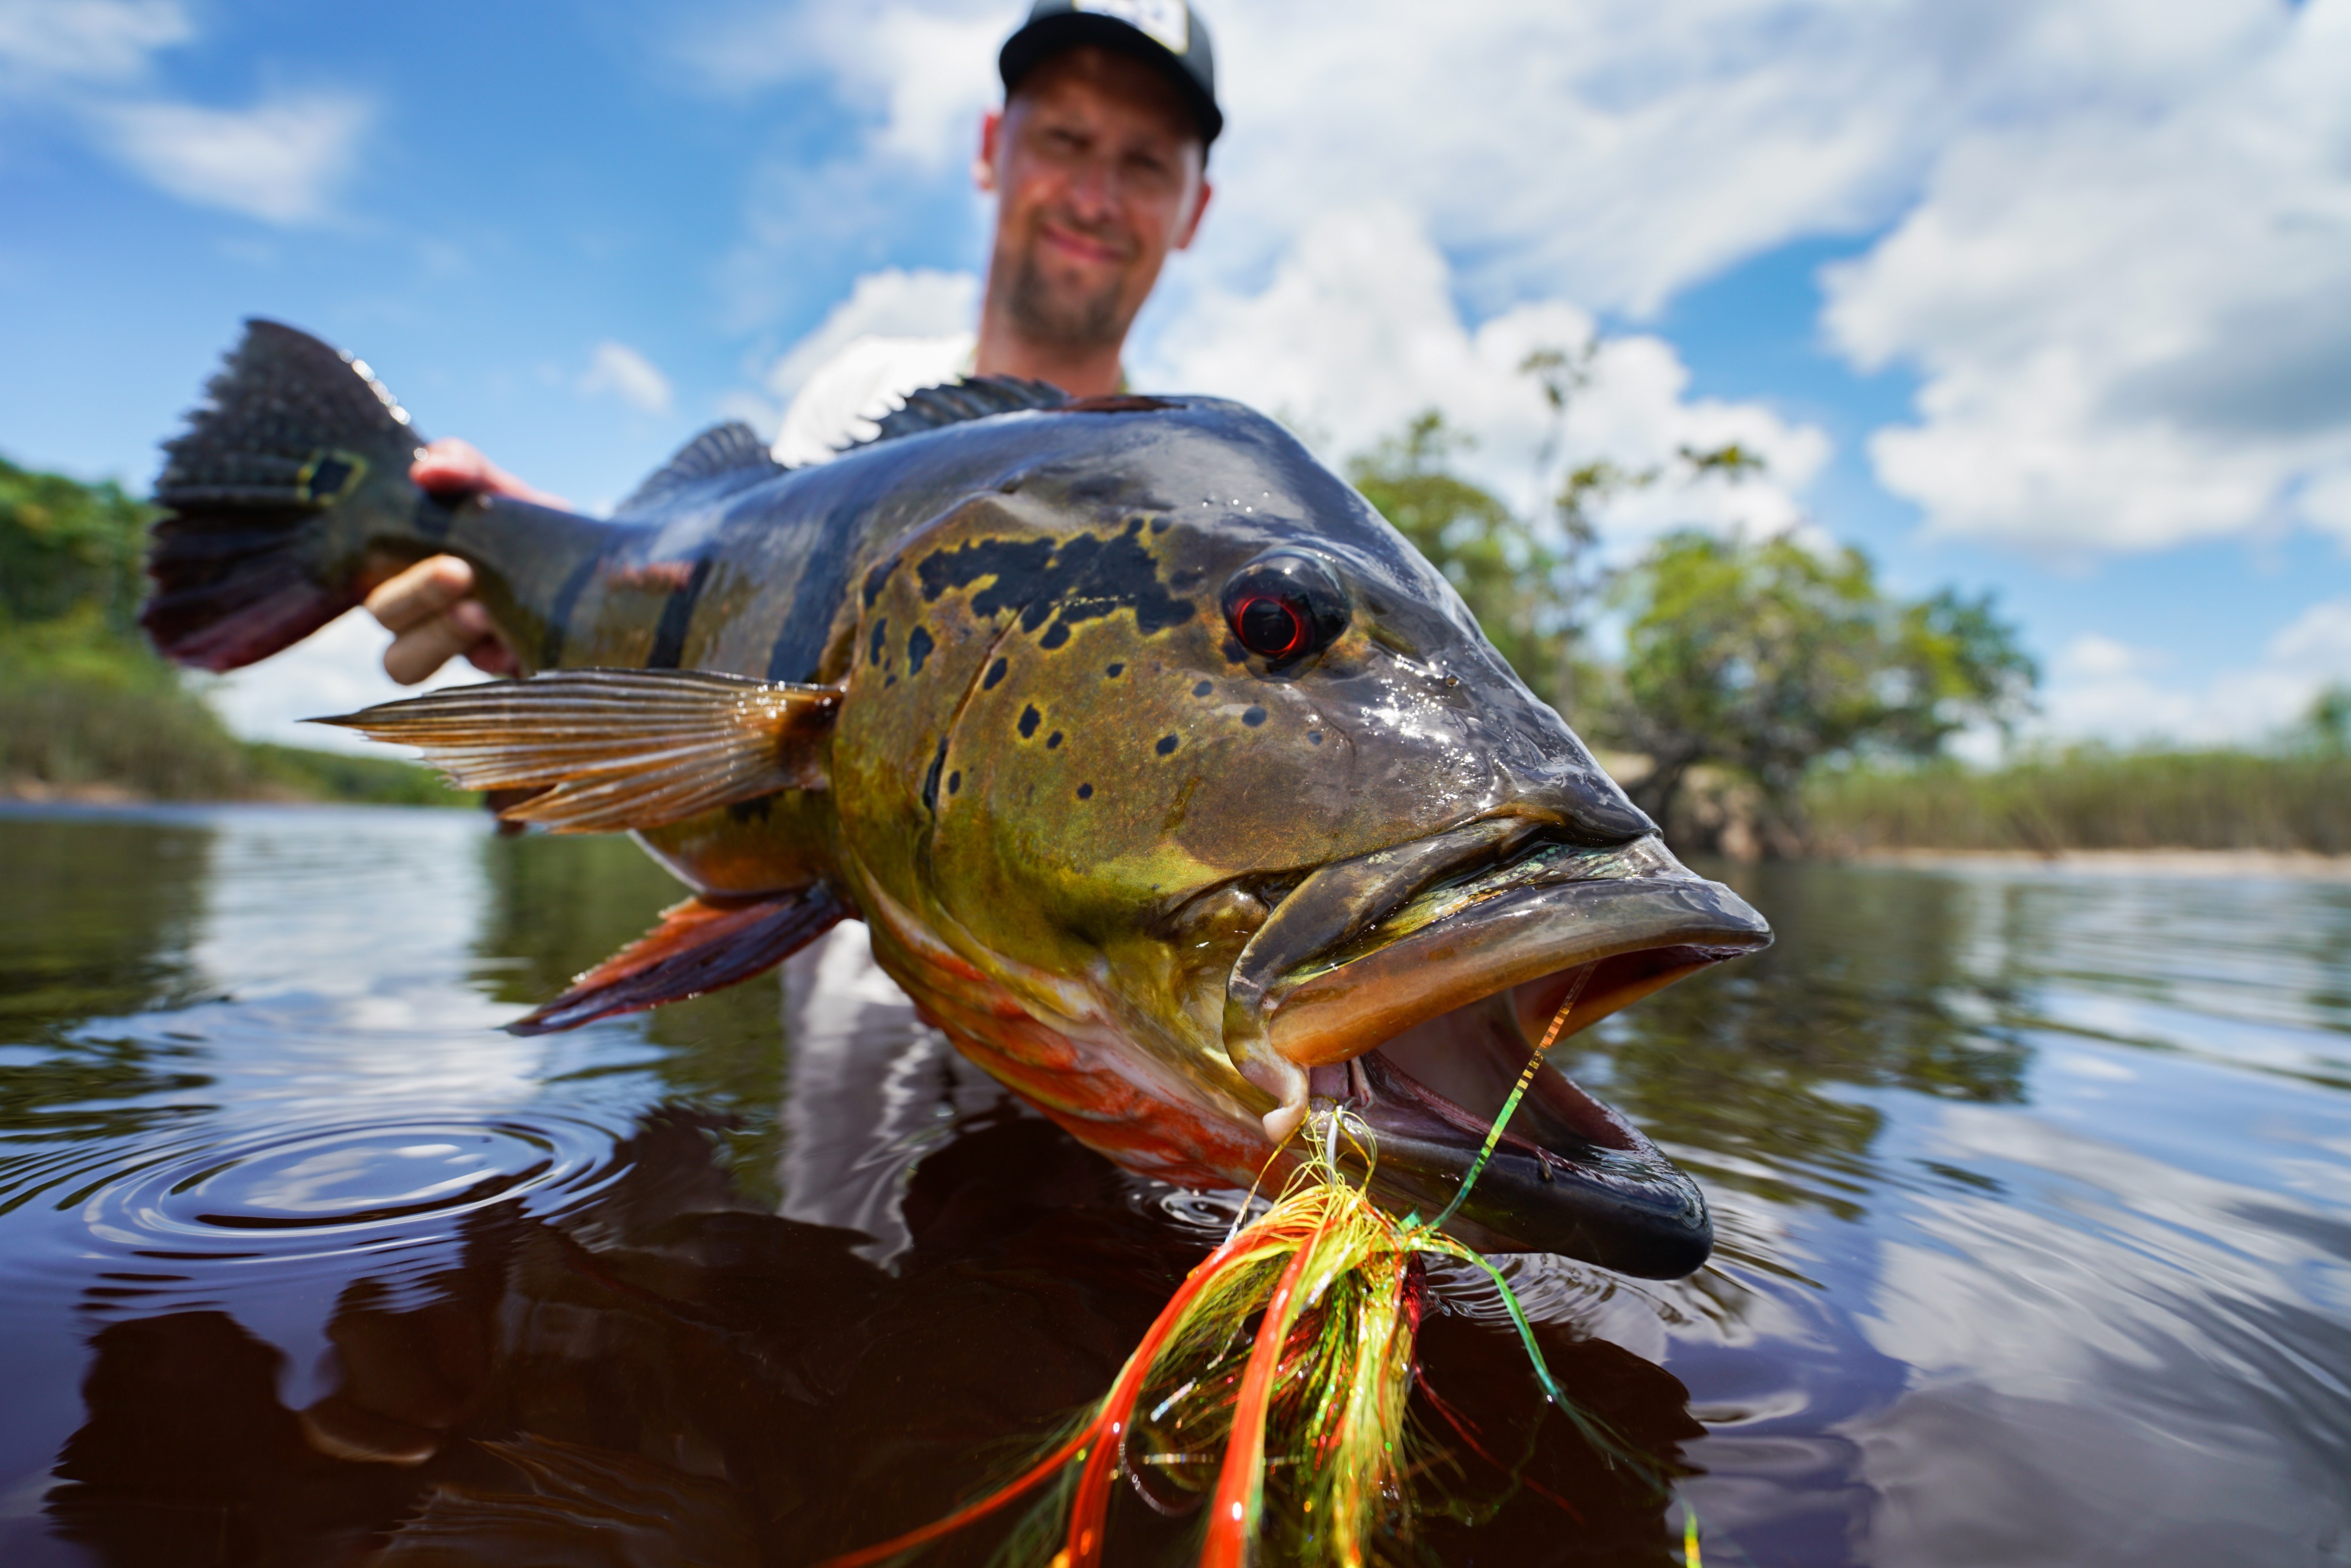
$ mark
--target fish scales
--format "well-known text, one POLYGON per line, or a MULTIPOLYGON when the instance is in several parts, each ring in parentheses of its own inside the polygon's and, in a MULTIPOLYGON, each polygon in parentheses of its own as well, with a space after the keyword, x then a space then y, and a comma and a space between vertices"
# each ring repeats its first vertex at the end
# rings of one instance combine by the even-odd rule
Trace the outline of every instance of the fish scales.
MULTIPOLYGON (((868 923, 875 959, 966 1053, 1088 1145, 1136 1172, 1192 1186, 1248 1185, 1318 1103, 1343 1100, 1377 1134, 1383 1201, 1441 1208, 1530 1049, 1528 1032, 1572 996, 1579 1028, 1679 977, 1769 941, 1768 926, 1730 892, 1683 870, 1565 723, 1517 680, 1442 574, 1278 423, 1234 402, 1196 396, 1069 400, 1041 384, 981 380, 914 396, 872 441, 814 468, 781 469, 739 424, 702 434, 604 520, 495 497, 436 500, 406 480, 417 434, 366 368, 294 329, 255 322, 162 475, 148 625, 167 654, 218 669, 253 661, 323 624, 390 569, 440 550, 471 561, 489 615, 534 679, 446 690, 334 721, 419 747, 470 785, 517 792, 508 814, 566 830, 625 826, 695 894, 651 933, 514 1028, 560 1028, 745 977, 843 917, 868 923)), ((1548 1247, 1640 1273, 1687 1272, 1711 1242, 1702 1195, 1625 1121, 1547 1066, 1453 1228, 1479 1245, 1548 1247)))

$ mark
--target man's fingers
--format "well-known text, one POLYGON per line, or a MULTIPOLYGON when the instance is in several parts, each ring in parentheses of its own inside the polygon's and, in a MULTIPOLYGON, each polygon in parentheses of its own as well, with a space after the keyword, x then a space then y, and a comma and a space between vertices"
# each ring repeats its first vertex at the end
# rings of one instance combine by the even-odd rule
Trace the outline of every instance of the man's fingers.
POLYGON ((466 493, 492 489, 494 467, 478 449, 460 438, 441 438, 421 449, 412 465, 410 478, 420 486, 436 494, 466 493))
POLYGON ((441 438, 422 448, 411 466, 411 481, 434 495, 448 497, 485 492, 510 497, 544 506, 568 509, 571 504, 562 497, 532 486, 497 466, 473 444, 459 438, 441 438))
POLYGON ((459 625, 450 615, 444 614, 420 623, 396 636, 383 656, 383 667, 392 679, 402 685, 413 685, 430 676, 450 658, 465 652, 480 639, 480 633, 459 625))
POLYGON ((475 581, 472 567, 459 557, 434 556, 404 570, 375 588, 364 601, 365 609, 387 629, 400 635, 440 614, 472 592, 475 581))
POLYGON ((515 675, 520 674, 520 663, 513 652, 495 634, 482 636, 466 650, 465 657, 478 669, 494 675, 515 675))

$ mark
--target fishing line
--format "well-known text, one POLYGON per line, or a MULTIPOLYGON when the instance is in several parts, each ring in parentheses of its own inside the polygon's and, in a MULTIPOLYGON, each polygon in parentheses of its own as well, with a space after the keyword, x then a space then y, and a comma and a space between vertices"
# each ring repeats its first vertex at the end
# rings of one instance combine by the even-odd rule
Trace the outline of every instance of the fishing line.
POLYGON ((1424 1257, 1451 1258, 1482 1271, 1497 1289, 1542 1392, 1602 1456, 1648 1476, 1649 1466, 1568 1398, 1548 1365, 1508 1278, 1473 1248, 1442 1233, 1484 1170, 1546 1056, 1563 1033, 1591 974, 1580 968, 1447 1206, 1433 1219, 1391 1218, 1370 1197, 1378 1155, 1375 1131, 1343 1100, 1326 1100, 1269 1156, 1221 1244, 1188 1273, 1116 1376, 1109 1394, 1029 1469, 936 1522, 831 1560, 825 1568, 866 1568, 971 1524, 1059 1477, 1006 1548, 1060 1568, 1099 1568, 1104 1560, 1113 1484, 1123 1474, 1155 1511, 1167 1511, 1144 1484, 1127 1444, 1140 1417, 1157 1439, 1138 1463, 1206 1506, 1202 1568, 1240 1568, 1264 1542, 1302 1560, 1357 1568, 1412 1531, 1411 1482, 1426 1469, 1406 1415, 1416 1377, 1424 1257), (1164 1467, 1214 1458, 1218 1473, 1205 1490, 1166 1474, 1164 1467), (1286 1154, 1292 1163, 1270 1207, 1254 1219, 1249 1212, 1286 1154), (1360 1182, 1341 1163, 1342 1143, 1363 1167, 1360 1182))
POLYGON ((1578 970, 1566 995, 1504 1103, 1454 1197, 1436 1219, 1427 1223, 1430 1229, 1439 1229, 1450 1220, 1462 1205, 1493 1154, 1517 1108, 1566 1022, 1595 966, 1588 964, 1578 970))

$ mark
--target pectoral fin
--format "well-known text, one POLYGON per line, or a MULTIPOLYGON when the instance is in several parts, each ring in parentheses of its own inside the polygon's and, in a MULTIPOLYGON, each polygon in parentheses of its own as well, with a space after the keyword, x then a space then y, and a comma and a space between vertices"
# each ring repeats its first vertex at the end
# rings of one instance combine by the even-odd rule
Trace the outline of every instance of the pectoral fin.
POLYGON ((655 929, 576 979, 563 995, 507 1027, 512 1033, 532 1035, 563 1030, 603 1018, 640 1010, 733 985, 767 970, 831 927, 848 913, 841 902, 821 883, 762 899, 721 904, 693 896, 665 910, 655 929))
POLYGON ((841 694, 837 688, 770 683, 699 671, 596 670, 563 672, 448 689, 317 722, 353 728, 373 739, 414 746, 459 789, 537 790, 500 815, 564 833, 656 827, 782 789, 825 789, 827 747, 841 694))

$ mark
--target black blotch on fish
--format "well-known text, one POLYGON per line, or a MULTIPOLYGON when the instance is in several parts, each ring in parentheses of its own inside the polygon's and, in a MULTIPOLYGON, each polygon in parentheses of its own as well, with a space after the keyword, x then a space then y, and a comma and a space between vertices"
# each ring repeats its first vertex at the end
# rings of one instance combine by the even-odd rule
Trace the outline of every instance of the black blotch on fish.
POLYGON ((947 785, 947 791, 950 796, 956 794, 959 790, 961 772, 957 770, 949 775, 947 785))
POLYGON ((915 567, 925 601, 934 601, 946 591, 987 584, 972 597, 971 612, 983 618, 1015 610, 1022 632, 1034 633, 1053 622, 1041 644, 1050 650, 1064 644, 1074 624, 1106 617, 1122 609, 1132 611, 1139 632, 1147 636, 1187 622, 1195 612, 1192 601, 1169 594, 1157 578, 1158 562, 1140 542, 1142 522, 1138 517, 1123 533, 1108 538, 1082 533, 1061 541, 987 539, 971 540, 925 557, 915 567))
POLYGON ((947 738, 943 737, 939 742, 934 759, 927 771, 922 792, 922 800, 926 810, 935 812, 940 778, 948 744, 947 738))
POLYGON ((1118 678, 1123 673, 1124 666, 1123 662, 1113 662, 1105 668, 1105 677, 1113 679, 1118 678))
POLYGON ((1150 530, 1154 535, 1164 534, 1171 525, 1172 519, 1165 516, 1153 519, 1150 525, 1150 530))
POLYGON ((676 669, 680 665, 695 608, 705 586, 716 558, 706 555, 695 563, 684 585, 673 591, 665 601, 644 666, 650 669, 676 669))
POLYGON ((587 585, 598 573, 602 558, 591 553, 582 559, 566 579, 550 611, 542 644, 540 664, 542 668, 553 668, 559 664, 578 603, 587 585))
POLYGON ((1267 711, 1261 707, 1252 706, 1245 711, 1241 716, 1244 725, 1253 727, 1262 725, 1267 717, 1267 711))
POLYGON ((1317 730, 1309 732, 1308 738, 1311 744, 1317 746, 1322 745, 1323 739, 1323 733, 1317 730))
POLYGON ((1019 721, 1019 732, 1023 738, 1032 737, 1041 720, 1041 714, 1032 706, 1027 706, 1019 721))
POLYGON ((1046 744, 1048 749, 1057 748, 1063 739, 1062 732, 1056 730, 1049 736, 1046 744))
POLYGON ((1196 684, 1193 689, 1193 695, 1197 697, 1205 697, 1210 695, 1213 690, 1213 684, 1207 680, 1202 680, 1196 684))
POLYGON ((872 569, 866 576, 862 592, 864 607, 871 610, 902 559, 900 556, 894 555, 872 569))
POLYGON ((1247 656, 1246 650, 1236 638, 1228 637, 1223 643, 1222 652, 1228 663, 1238 664, 1245 664, 1247 656))
POLYGON ((1177 737, 1173 733, 1160 738, 1155 747, 1157 754, 1164 757, 1172 754, 1176 748, 1178 742, 1177 737))
POLYGON ((982 683, 982 690, 991 689, 1004 678, 1008 666, 1008 658, 999 655, 991 664, 987 670, 982 683))
POLYGON ((884 618, 877 622, 871 635, 869 645, 869 664, 879 664, 882 660, 887 628, 888 621, 884 618))
POLYGON ((731 803, 726 809, 728 819, 737 824, 746 824, 754 821, 766 821, 770 816, 774 794, 757 797, 751 800, 731 803))
POLYGON ((1076 793, 1079 800, 1086 800, 1091 798, 1093 793, 1093 788, 1090 782, 1081 784, 1078 788, 1076 793))
POLYGON ((935 647, 934 640, 924 626, 917 625, 908 636, 907 650, 910 674, 919 674, 925 661, 935 647))

